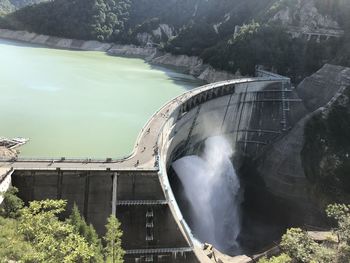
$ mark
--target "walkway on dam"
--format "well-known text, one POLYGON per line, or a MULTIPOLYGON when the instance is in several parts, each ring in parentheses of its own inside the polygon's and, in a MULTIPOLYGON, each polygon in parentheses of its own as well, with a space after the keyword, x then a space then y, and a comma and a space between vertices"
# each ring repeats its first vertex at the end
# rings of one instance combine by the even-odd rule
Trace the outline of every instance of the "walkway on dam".
POLYGON ((67 159, 63 158, 59 159, 19 159, 10 160, 6 159, 0 160, 0 167, 12 167, 16 170, 54 170, 58 169, 67 170, 80 170, 101 171, 105 170, 118 171, 127 171, 158 170, 158 147, 159 139, 163 126, 170 115, 177 107, 192 97, 204 91, 225 85, 242 84, 250 82, 275 81, 282 81, 273 77, 259 77, 257 78, 251 78, 237 79, 209 84, 187 92, 173 99, 167 103, 152 116, 142 129, 138 137, 132 154, 126 158, 117 160, 115 159, 97 160, 91 159, 67 159))

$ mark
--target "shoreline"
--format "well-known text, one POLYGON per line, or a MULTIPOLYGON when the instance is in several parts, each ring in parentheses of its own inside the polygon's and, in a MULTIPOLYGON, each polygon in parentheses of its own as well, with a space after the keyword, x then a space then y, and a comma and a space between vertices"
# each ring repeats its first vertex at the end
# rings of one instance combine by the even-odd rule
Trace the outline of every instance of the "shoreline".
POLYGON ((82 51, 97 51, 104 52, 109 55, 114 56, 140 58, 145 60, 148 64, 174 68, 185 74, 191 75, 202 81, 209 83, 239 78, 243 77, 242 76, 230 73, 225 71, 217 70, 211 66, 204 63, 202 59, 194 56, 180 55, 175 55, 161 51, 153 47, 144 47, 132 45, 122 45, 110 43, 104 43, 93 40, 79 40, 45 35, 27 32, 28 31, 15 31, 7 29, 0 29, 0 38, 34 44, 52 48, 82 51))

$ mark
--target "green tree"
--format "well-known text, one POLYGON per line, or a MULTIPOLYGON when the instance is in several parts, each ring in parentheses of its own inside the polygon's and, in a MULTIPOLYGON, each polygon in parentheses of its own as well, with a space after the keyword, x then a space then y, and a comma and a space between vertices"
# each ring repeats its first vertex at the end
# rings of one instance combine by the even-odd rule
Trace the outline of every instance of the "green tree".
POLYGON ((106 226, 107 231, 105 236, 104 237, 105 243, 106 241, 105 253, 105 257, 107 262, 114 263, 120 263, 124 262, 123 257, 125 253, 121 246, 121 238, 123 234, 121 230, 120 229, 120 225, 121 225, 117 218, 113 215, 110 215, 109 219, 108 217, 108 222, 106 226))
POLYGON ((24 258, 24 262, 45 262, 49 263, 64 262, 69 263, 82 262, 90 262, 95 256, 95 252, 92 246, 88 244, 86 240, 76 232, 73 226, 65 222, 60 221, 58 217, 64 210, 67 202, 63 200, 45 200, 43 201, 36 201, 30 202, 29 206, 22 209, 18 227, 19 231, 27 242, 30 242, 35 250, 35 253, 24 258))
POLYGON ((12 3, 8 0, 1 0, 0 3, 0 16, 4 14, 10 13, 10 12, 14 11, 15 8, 12 3))
POLYGON ((317 243, 304 231, 298 228, 290 228, 287 232, 282 238, 281 246, 287 253, 290 257, 300 262, 309 263, 333 263, 335 258, 337 254, 336 250, 331 247, 323 246, 317 243))
POLYGON ((350 245, 350 205, 340 204, 332 204, 327 207, 326 212, 328 216, 336 220, 337 222, 337 226, 334 230, 334 231, 337 235, 339 239, 339 241, 345 243, 346 245, 350 245))
POLYGON ((259 263, 291 263, 292 261, 292 259, 286 254, 282 254, 276 257, 272 257, 268 259, 265 257, 261 258, 258 262, 259 263))
POLYGON ((6 217, 9 218, 17 218, 19 215, 20 210, 23 206, 24 204, 22 200, 16 195, 18 193, 18 189, 14 187, 10 187, 6 192, 2 193, 0 193, 0 195, 2 195, 4 199, 2 204, 0 208, 0 216, 6 217))
POLYGON ((126 22, 129 18, 130 0, 97 0, 94 9, 94 13, 93 17, 94 21, 92 25, 92 31, 95 38, 101 41, 114 41, 118 39, 120 33, 124 31, 126 22))
POLYGON ((35 251, 30 243, 24 240, 24 236, 17 232, 18 226, 18 221, 14 219, 0 217, 0 263, 7 263, 13 261, 18 262, 22 262, 21 260, 25 257, 29 257, 35 253, 35 251))
POLYGON ((72 210, 72 212, 70 216, 67 221, 67 222, 73 226, 76 232, 80 235, 85 238, 88 243, 93 249, 95 253, 95 255, 90 262, 94 263, 95 262, 100 263, 98 262, 103 262, 102 244, 100 239, 96 231, 92 225, 88 225, 83 217, 82 217, 76 204, 74 204, 72 210))
POLYGON ((348 243, 350 228, 350 224, 346 222, 350 219, 349 210, 350 206, 342 205, 330 205, 327 209, 327 214, 338 221, 338 227, 334 229, 339 238, 338 242, 332 237, 320 244, 311 239, 307 232, 297 228, 288 229, 287 232, 282 238, 281 246, 290 257, 297 262, 310 263, 348 263, 350 256, 350 247, 348 243))
POLYGON ((292 228, 288 229, 285 235, 283 235, 281 245, 284 250, 288 251, 288 254, 293 258, 298 260, 302 262, 312 262, 313 256, 315 252, 319 248, 318 244, 309 237, 306 232, 298 228, 292 228))
POLYGON ((308 233, 298 228, 290 228, 287 232, 282 238, 281 246, 287 253, 290 257, 294 259, 298 262, 309 263, 329 263, 340 262, 335 260, 337 255, 337 250, 333 246, 329 246, 321 245, 312 240, 308 233))

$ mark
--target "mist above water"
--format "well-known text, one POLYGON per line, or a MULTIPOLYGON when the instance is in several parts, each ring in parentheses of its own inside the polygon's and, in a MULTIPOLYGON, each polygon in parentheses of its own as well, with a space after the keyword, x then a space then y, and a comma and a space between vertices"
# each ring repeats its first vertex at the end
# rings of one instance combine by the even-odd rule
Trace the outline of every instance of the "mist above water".
POLYGON ((240 183, 230 159, 233 153, 231 146, 225 138, 221 136, 209 137, 205 142, 205 148, 202 156, 187 156, 175 161, 172 165, 183 186, 184 199, 188 202, 189 206, 190 225, 195 236, 202 242, 206 242, 211 244, 218 249, 224 252, 239 253, 239 247, 236 240, 240 232, 240 206, 241 202, 240 187, 240 183))

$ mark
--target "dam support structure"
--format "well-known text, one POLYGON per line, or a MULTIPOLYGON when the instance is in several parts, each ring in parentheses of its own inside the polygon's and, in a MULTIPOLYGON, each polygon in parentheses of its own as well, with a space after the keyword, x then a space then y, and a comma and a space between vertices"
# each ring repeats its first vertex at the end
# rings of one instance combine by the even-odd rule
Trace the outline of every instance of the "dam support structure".
POLYGON ((67 216, 75 202, 88 222, 93 224, 100 235, 105 232, 106 217, 114 213, 120 221, 124 233, 122 243, 126 253, 124 262, 211 262, 202 250, 203 244, 195 236, 185 219, 174 194, 169 173, 172 162, 184 156, 201 152, 204 141, 210 136, 225 135, 235 152, 233 163, 239 167, 247 157, 254 158, 261 156, 270 145, 284 136, 306 112, 288 78, 257 69, 258 77, 254 78, 239 79, 211 84, 189 91, 173 99, 156 112, 143 128, 139 136, 134 150, 131 156, 122 160, 74 160, 64 159, 30 160, 22 159, 1 161, 0 166, 13 167, 12 182, 19 190, 19 195, 26 202, 51 198, 68 200, 67 216))
POLYGON ((135 258, 139 258, 143 262, 149 262, 153 258, 154 262, 187 262, 184 258, 191 257, 192 249, 185 237, 180 230, 172 214, 159 181, 157 170, 127 171, 97 171, 77 170, 73 171, 61 169, 51 170, 16 170, 12 176, 13 185, 20 189, 19 195, 24 201, 51 199, 63 199, 68 200, 68 207, 64 216, 69 216, 73 203, 77 205, 81 213, 88 222, 93 224, 99 234, 104 234, 107 216, 114 213, 120 221, 123 233, 123 247, 126 251, 125 262, 135 262, 135 258), (175 253, 177 260, 172 258, 175 253))

